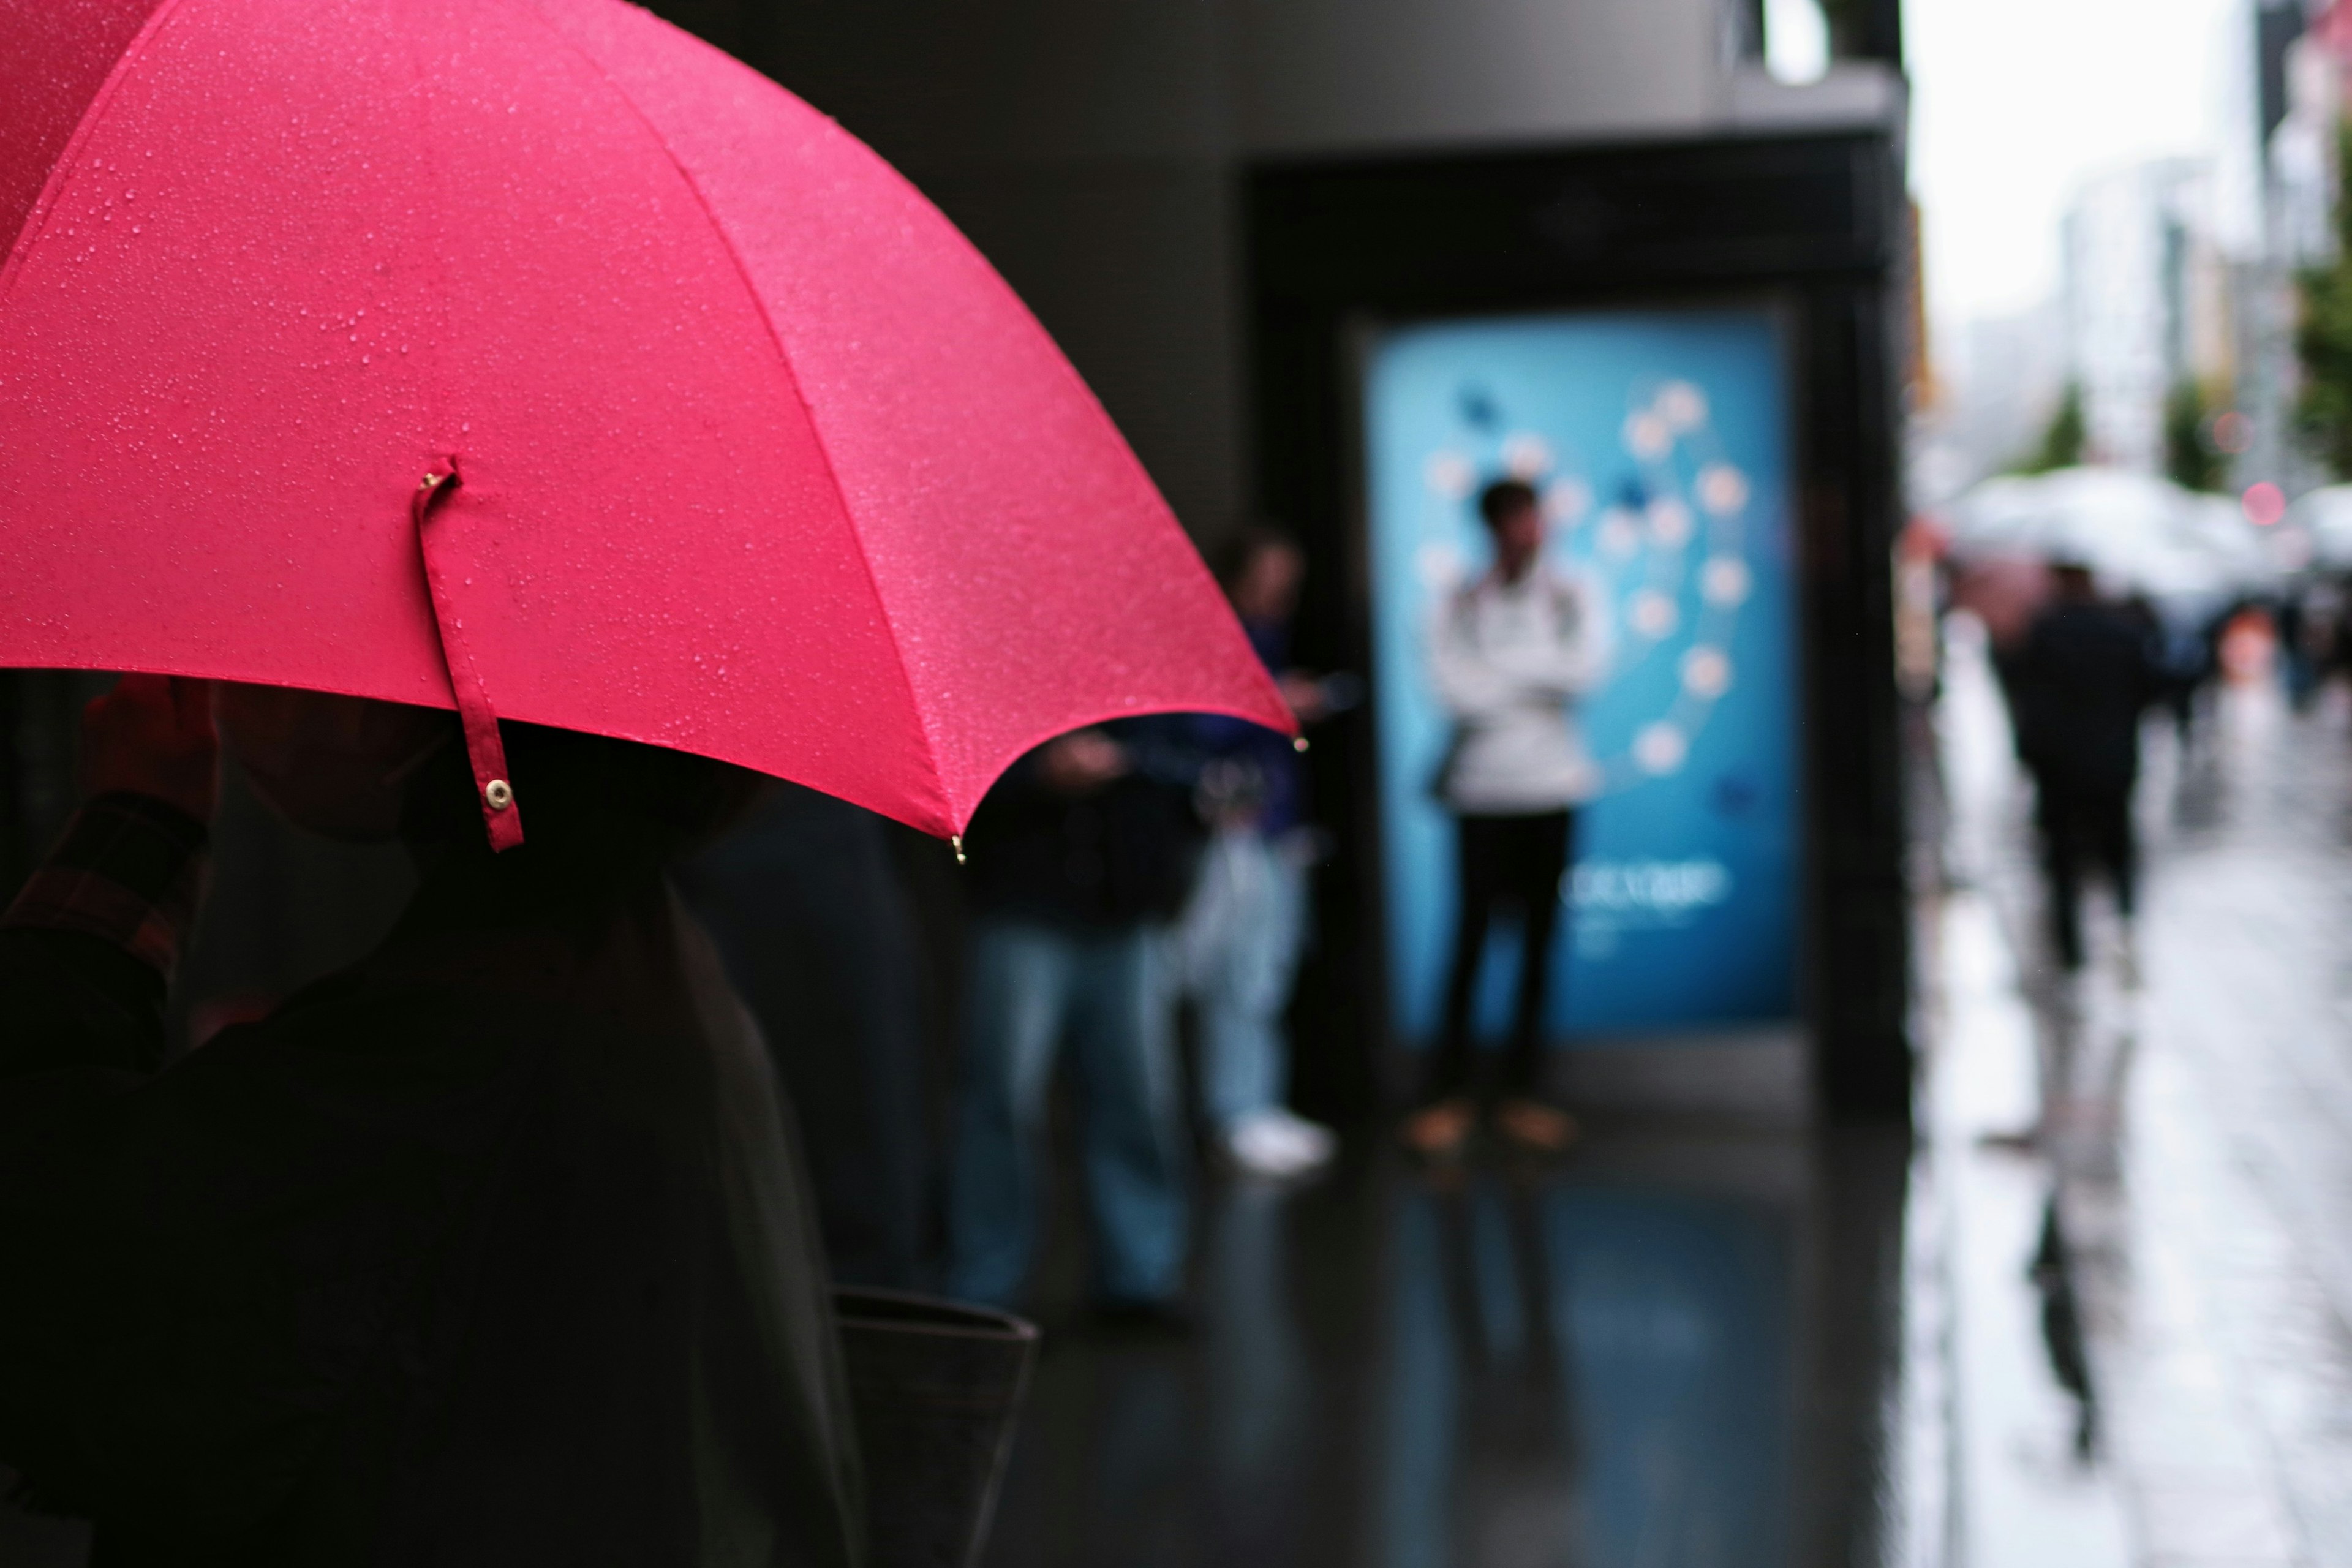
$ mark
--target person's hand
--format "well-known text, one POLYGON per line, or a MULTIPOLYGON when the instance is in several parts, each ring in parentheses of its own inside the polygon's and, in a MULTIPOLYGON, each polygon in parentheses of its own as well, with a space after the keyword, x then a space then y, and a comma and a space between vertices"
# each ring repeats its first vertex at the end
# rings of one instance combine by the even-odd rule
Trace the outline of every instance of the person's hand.
POLYGON ((214 814, 217 790, 218 750, 209 681, 127 673, 110 692, 92 700, 85 710, 82 726, 82 784, 89 795, 124 791, 159 799, 207 824, 214 814))
POLYGON ((1126 774, 1132 766, 1126 749, 1098 730, 1087 729, 1066 735, 1049 742, 1041 752, 1038 764, 1041 780, 1054 792, 1073 797, 1088 794, 1126 774))

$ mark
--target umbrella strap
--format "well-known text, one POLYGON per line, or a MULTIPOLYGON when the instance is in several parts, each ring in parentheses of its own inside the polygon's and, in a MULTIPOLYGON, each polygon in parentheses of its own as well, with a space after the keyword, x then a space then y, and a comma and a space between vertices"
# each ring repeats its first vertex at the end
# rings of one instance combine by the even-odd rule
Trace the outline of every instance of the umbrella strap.
POLYGON ((438 501, 461 485, 454 458, 436 462, 412 495, 412 511, 446 667, 460 720, 488 841, 493 851, 504 851, 524 842, 519 806, 510 783, 498 720, 480 678, 453 592, 452 578, 467 578, 462 544, 438 501))

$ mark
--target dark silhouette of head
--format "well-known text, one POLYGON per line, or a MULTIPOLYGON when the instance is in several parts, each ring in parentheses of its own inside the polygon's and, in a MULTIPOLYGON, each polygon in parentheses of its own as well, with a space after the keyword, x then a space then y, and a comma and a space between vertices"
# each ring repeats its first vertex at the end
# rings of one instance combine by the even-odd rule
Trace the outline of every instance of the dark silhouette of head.
POLYGON ((1515 582, 1526 574, 1541 552, 1544 531, 1540 500, 1533 486, 1514 477, 1491 482, 1480 494, 1477 509, 1494 542, 1496 571, 1506 582, 1515 582))
POLYGON ((1306 563, 1303 550, 1293 537, 1279 529, 1262 525, 1245 528, 1227 541, 1216 554, 1215 574, 1238 616, 1247 624, 1286 623, 1295 612, 1306 563))

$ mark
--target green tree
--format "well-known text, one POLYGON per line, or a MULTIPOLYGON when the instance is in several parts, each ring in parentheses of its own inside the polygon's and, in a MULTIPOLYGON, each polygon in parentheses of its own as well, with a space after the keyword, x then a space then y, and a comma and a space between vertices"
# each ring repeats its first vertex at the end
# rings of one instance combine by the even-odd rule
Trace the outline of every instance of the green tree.
POLYGON ((2031 476, 2073 466, 2080 463, 2087 437, 2080 386, 2071 382, 2065 387, 2059 405, 2044 432, 2039 448, 2010 471, 2031 476))
POLYGON ((2210 490, 2219 488, 2222 479, 2221 456, 2208 439, 2209 402, 2201 384, 2187 376, 2175 384, 2167 399, 2164 415, 2165 473, 2177 483, 2191 490, 2210 490))
MULTIPOLYGON (((2329 265, 2305 270, 2300 277, 2301 312, 2296 333, 2303 384, 2297 412, 2300 432, 2311 454, 2324 462, 2337 479, 2352 477, 2352 205, 2339 200, 2336 206, 2337 255, 2329 265)), ((2352 128, 2338 129, 2340 154, 2352 157, 2352 128)))

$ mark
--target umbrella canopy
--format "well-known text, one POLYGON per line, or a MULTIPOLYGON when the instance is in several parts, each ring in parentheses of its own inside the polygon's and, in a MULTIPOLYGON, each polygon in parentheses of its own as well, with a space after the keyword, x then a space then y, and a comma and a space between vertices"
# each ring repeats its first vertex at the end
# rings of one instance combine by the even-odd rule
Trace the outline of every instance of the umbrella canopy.
POLYGON ((1948 516, 1956 553, 1980 558, 2005 556, 2076 560, 2141 592, 2164 597, 2219 594, 2256 589, 2276 580, 2277 565, 2235 502, 2225 497, 2192 492, 2156 476, 2110 468, 2074 468, 2035 476, 2004 476, 1982 481, 1953 502, 1948 516))
POLYGON ((788 777, 940 834, 959 832, 1000 770, 1043 738, 1120 713, 1207 710, 1289 730, 1290 717, 1171 512, 1076 374, 999 277, 940 214, 867 148, 767 79, 619 0, 0 0, 0 236, 14 238, 0 277, 0 665, 123 668, 299 687, 461 710, 495 840, 501 838, 496 715, 675 747, 788 777))
POLYGON ((2288 509, 2284 521, 2290 527, 2299 528, 2311 542, 2314 561, 2321 566, 2337 569, 2352 567, 2352 485, 2336 485, 2315 489, 2297 499, 2288 509))

